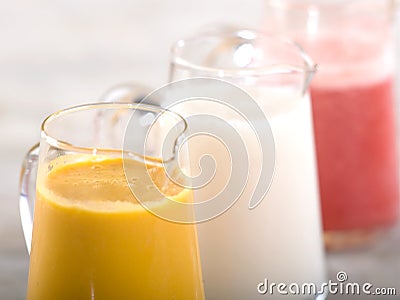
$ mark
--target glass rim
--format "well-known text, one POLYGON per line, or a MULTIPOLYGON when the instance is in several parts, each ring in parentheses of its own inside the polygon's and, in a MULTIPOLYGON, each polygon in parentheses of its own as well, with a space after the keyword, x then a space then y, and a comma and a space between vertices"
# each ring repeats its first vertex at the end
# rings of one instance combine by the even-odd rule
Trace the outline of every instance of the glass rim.
MULTIPOLYGON (((46 141, 50 145, 58 149, 78 152, 89 153, 93 154, 94 150, 99 151, 96 153, 107 152, 114 152, 119 151, 124 152, 124 148, 118 149, 104 149, 93 147, 87 147, 76 145, 65 140, 60 139, 49 133, 48 127, 52 121, 62 116, 63 116, 78 112, 97 109, 115 109, 113 110, 125 109, 134 111, 137 110, 151 112, 159 114, 162 113, 167 113, 172 116, 173 116, 178 120, 183 122, 183 127, 178 136, 182 136, 187 130, 188 125, 184 117, 177 113, 168 109, 159 106, 140 103, 109 102, 94 102, 92 103, 87 103, 73 106, 61 109, 47 116, 42 122, 40 127, 41 133, 41 139, 46 141)), ((143 156, 142 154, 133 153, 136 155, 143 156)))
POLYGON ((317 65, 306 52, 301 45, 291 39, 281 35, 269 34, 252 29, 243 28, 245 29, 225 30, 220 32, 208 33, 204 33, 177 40, 172 46, 170 51, 171 55, 171 63, 182 68, 205 72, 208 75, 213 75, 217 77, 233 77, 250 76, 257 77, 271 75, 292 73, 295 72, 309 74, 314 74, 317 70, 317 65), (180 52, 185 46, 188 43, 211 37, 215 37, 226 38, 231 36, 235 36, 250 40, 254 40, 262 38, 274 39, 275 41, 279 41, 283 44, 286 44, 294 48, 298 53, 303 62, 303 65, 281 64, 272 64, 268 66, 255 68, 251 69, 235 68, 228 69, 203 66, 199 64, 193 63, 183 58, 180 52))

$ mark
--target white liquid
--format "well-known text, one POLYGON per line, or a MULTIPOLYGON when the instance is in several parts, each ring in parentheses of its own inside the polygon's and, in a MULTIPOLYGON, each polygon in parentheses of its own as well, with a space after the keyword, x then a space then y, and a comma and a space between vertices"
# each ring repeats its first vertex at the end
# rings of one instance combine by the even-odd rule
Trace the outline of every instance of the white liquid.
MULTIPOLYGON (((310 102, 308 97, 302 98, 288 92, 263 92, 262 96, 254 95, 267 116, 274 136, 276 153, 275 174, 269 192, 260 205, 253 210, 248 210, 248 203, 252 192, 257 183, 260 170, 261 156, 257 141, 250 129, 244 122, 236 119, 227 119, 243 137, 249 151, 249 164, 250 170, 248 184, 238 202, 225 213, 207 222, 198 224, 199 243, 206 298, 214 300, 225 299, 281 299, 278 293, 262 295, 258 293, 257 286, 267 278, 270 283, 314 283, 318 286, 325 281, 325 271, 320 218, 320 213, 312 127, 310 102)), ((213 155, 217 165, 216 174, 211 184, 195 192, 195 198, 202 201, 210 199, 225 187, 230 171, 230 158, 220 142, 202 137, 190 141, 191 157, 198 157, 206 153, 213 155)), ((291 296, 296 299, 314 299, 309 296, 291 296)), ((179 112, 185 115, 192 114, 180 107, 179 112)), ((192 113, 200 110, 192 105, 190 109, 192 113)), ((197 160, 191 163, 197 166, 197 160)), ((244 163, 243 172, 247 171, 244 163)))

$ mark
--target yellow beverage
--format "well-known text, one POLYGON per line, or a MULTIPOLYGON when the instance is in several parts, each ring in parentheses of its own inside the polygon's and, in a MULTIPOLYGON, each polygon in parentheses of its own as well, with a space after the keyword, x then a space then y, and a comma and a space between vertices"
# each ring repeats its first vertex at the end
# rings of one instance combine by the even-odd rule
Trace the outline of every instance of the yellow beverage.
MULTIPOLYGON (((85 300, 176 299, 204 299, 197 243, 196 229, 194 225, 178 224, 163 220, 146 211, 136 200, 128 187, 123 170, 122 159, 93 156, 72 155, 65 159, 58 158, 49 164, 51 170, 45 175, 39 176, 38 181, 27 300, 85 300)), ((191 202, 191 192, 171 185, 165 192, 178 201, 191 202)), ((142 163, 132 160, 129 167, 138 169, 137 184, 140 184, 140 178, 143 167, 142 163)), ((161 169, 154 165, 150 171, 158 181, 165 176, 161 169)), ((147 200, 158 200, 150 198, 156 194, 147 186, 142 186, 147 200)), ((155 201, 155 205, 168 205, 167 201, 155 201)))

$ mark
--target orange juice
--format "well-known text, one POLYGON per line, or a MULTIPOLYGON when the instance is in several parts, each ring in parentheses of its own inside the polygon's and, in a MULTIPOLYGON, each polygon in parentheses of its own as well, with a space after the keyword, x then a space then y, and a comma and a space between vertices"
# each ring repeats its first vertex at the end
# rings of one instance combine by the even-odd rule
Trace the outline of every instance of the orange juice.
MULTIPOLYGON (((178 224, 163 220, 151 214, 138 203, 131 192, 125 178, 122 159, 99 156, 68 155, 50 162, 47 174, 38 178, 37 194, 27 297, 28 300, 51 300, 94 299, 98 300, 153 299, 204 299, 197 244, 196 230, 194 225, 178 224)), ((188 202, 192 201, 190 192, 175 186, 170 188, 170 195, 177 201, 188 202)), ((159 179, 164 174, 159 166, 149 166, 159 179)), ((150 198, 154 195, 148 187, 142 186, 147 200, 158 200, 150 198)), ((133 160, 129 162, 131 168, 143 169, 141 163, 133 160)), ((155 201, 155 205, 169 205, 165 200, 155 201)), ((140 173, 136 182, 140 186, 140 173)))

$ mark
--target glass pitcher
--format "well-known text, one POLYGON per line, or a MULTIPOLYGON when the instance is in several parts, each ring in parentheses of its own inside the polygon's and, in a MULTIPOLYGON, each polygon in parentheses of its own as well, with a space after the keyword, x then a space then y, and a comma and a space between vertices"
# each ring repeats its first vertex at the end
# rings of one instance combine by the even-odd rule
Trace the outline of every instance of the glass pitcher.
MULTIPOLYGON (((98 103, 65 109, 50 116, 43 122, 41 129, 41 143, 29 151, 22 170, 20 203, 22 220, 27 246, 30 251, 30 262, 27 300, 64 299, 204 299, 196 232, 194 224, 180 224, 161 219, 145 209, 144 202, 157 209, 171 209, 169 198, 181 203, 192 203, 192 192, 177 185, 166 176, 165 168, 175 167, 178 153, 174 147, 161 155, 160 146, 169 137, 182 137, 185 133, 187 123, 177 114, 157 107, 135 104, 98 103), (144 153, 142 145, 147 145, 149 150, 144 153), (31 241, 33 219, 33 237, 31 241)), ((179 154, 180 168, 185 169, 189 164, 179 154)))
POLYGON ((344 249, 367 244, 375 240, 378 234, 386 231, 397 221, 399 212, 399 183, 395 112, 395 67, 393 22, 395 1, 387 0, 358 0, 338 1, 286 0, 280 1, 266 0, 264 31, 272 33, 285 33, 300 43, 319 65, 319 71, 311 85, 311 91, 323 219, 326 246, 330 249, 344 249))
POLYGON ((204 287, 207 299, 281 299, 289 296, 293 299, 324 299, 327 293, 321 286, 326 277, 318 191, 311 111, 308 86, 316 68, 309 56, 296 44, 284 38, 266 35, 250 30, 228 30, 224 29, 178 41, 172 48, 170 83, 160 89, 164 90, 170 86, 167 97, 161 93, 152 93, 144 99, 135 93, 136 88, 128 85, 109 90, 104 99, 116 101, 142 101, 178 112, 188 121, 188 128, 195 126, 203 129, 203 136, 196 136, 188 142, 192 173, 196 174, 210 171, 202 159, 207 156, 214 158, 214 174, 210 183, 194 190, 195 201, 213 201, 224 192, 224 198, 234 199, 236 195, 232 186, 226 188, 226 183, 232 174, 232 166, 240 170, 235 172, 248 173, 248 179, 241 195, 234 204, 221 214, 197 224, 204 287), (228 144, 218 136, 210 138, 210 133, 219 126, 221 136, 227 136, 221 126, 202 116, 217 115, 239 134, 227 138, 239 147, 244 142, 249 158, 234 164, 228 144), (261 168, 266 162, 260 150, 275 153, 275 169, 272 181, 261 182, 268 191, 264 199, 253 209, 248 204, 257 187, 261 168), (271 148, 261 149, 249 126, 257 127, 258 123, 268 124, 262 134, 272 129, 273 141, 271 148), (264 116, 237 120, 236 113, 245 112, 250 104, 249 95, 264 116), (213 87, 214 81, 206 82, 211 79, 231 84, 247 94, 239 96, 237 90, 219 89, 220 85, 213 87), (311 283, 312 291, 302 293, 288 290, 289 284, 298 285, 300 289, 304 283, 311 283), (215 100, 223 97, 240 101, 216 105, 215 100), (188 101, 191 91, 198 97, 203 94, 205 101, 188 101), (175 87, 185 85, 190 92, 175 96, 183 90, 175 87), (286 290, 276 291, 276 284, 286 284, 286 290), (186 98, 183 102, 170 103, 173 98, 186 98), (194 88, 192 83, 198 81, 204 84, 194 88), (197 121, 193 116, 201 116, 197 121))
MULTIPOLYGON (((313 283, 317 286, 325 281, 325 269, 321 230, 318 185, 316 171, 310 99, 308 92, 308 85, 315 71, 315 65, 305 52, 296 44, 284 38, 265 35, 251 30, 239 30, 205 34, 178 41, 172 48, 170 81, 200 76, 223 79, 240 87, 252 96, 266 116, 271 128, 274 140, 276 160, 274 177, 264 201, 254 210, 249 210, 246 205, 257 176, 250 172, 248 184, 242 195, 233 207, 217 218, 198 225, 199 243, 206 297, 210 299, 263 299, 267 295, 267 299, 280 299, 288 295, 271 290, 271 283, 298 284, 313 283)), ((248 133, 239 124, 238 131, 244 136, 250 156, 249 165, 250 169, 256 169, 262 162, 254 144, 247 137, 248 133)), ((198 157, 206 152, 220 158, 218 148, 204 141, 199 141, 191 147, 191 156, 198 157)), ((195 191, 195 198, 208 198, 219 192, 223 184, 222 180, 219 185, 206 187, 195 191)), ((323 299, 324 293, 311 295, 288 294, 294 299, 323 299)), ((184 108, 179 111, 184 117, 188 111, 184 108)), ((237 122, 227 118, 227 122, 237 122)))

